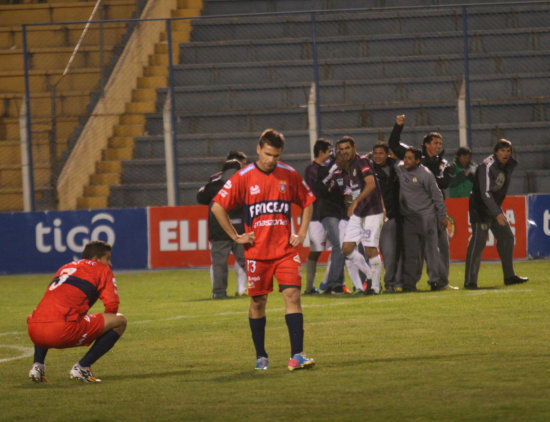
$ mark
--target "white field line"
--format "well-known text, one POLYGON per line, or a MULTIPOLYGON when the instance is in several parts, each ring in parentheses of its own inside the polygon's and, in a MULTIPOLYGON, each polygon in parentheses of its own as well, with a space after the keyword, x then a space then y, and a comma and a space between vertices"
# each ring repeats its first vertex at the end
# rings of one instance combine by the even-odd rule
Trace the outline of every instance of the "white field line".
POLYGON ((14 357, 4 358, 0 359, 0 363, 29 357, 33 355, 34 354, 34 350, 32 347, 28 347, 15 345, 8 345, 0 344, 0 348, 5 348, 14 349, 19 352, 20 352, 19 355, 13 356, 14 357))
MULTIPOLYGON (((318 304, 302 304, 302 308, 317 308, 322 307, 354 305, 364 304, 364 301, 359 298, 356 300, 334 301, 334 302, 318 304)), ((468 291, 464 296, 475 296, 496 293, 529 293, 534 290, 528 289, 519 290, 513 289, 497 289, 491 290, 486 290, 468 291)), ((171 317, 159 319, 152 319, 129 322, 130 325, 139 324, 146 324, 156 322, 172 321, 176 320, 185 319, 203 318, 205 315, 177 315, 171 317)), ((405 295, 395 294, 378 297, 369 304, 376 305, 380 303, 393 302, 402 302, 410 300, 410 295, 405 295)), ((434 293, 426 294, 425 298, 435 299, 450 298, 453 296, 453 292, 438 292, 434 293)), ((232 311, 216 313, 209 315, 215 317, 219 316, 238 315, 244 315, 248 314, 248 309, 241 311, 232 311)), ((283 307, 270 309, 268 305, 266 312, 281 312, 286 309, 283 307)))
MULTIPOLYGON (((0 348, 10 348, 19 351, 19 355, 12 357, 0 359, 0 363, 28 357, 33 355, 33 347, 0 344, 0 348)), ((137 325, 186 319, 203 318, 205 315, 176 315, 168 318, 152 319, 136 321, 130 321, 130 325, 137 325)), ((334 306, 344 306, 364 304, 365 302, 358 298, 358 300, 335 301, 330 303, 310 304, 302 304, 302 308, 324 308, 334 306)), ((515 289, 496 289, 494 290, 484 290, 470 291, 465 294, 467 296, 475 296, 484 295, 492 293, 530 293, 534 290, 528 289, 519 290, 515 289)), ((387 302, 401 302, 410 300, 410 295, 385 295, 370 302, 370 305, 374 305, 387 302)), ((211 316, 246 315, 248 314, 248 309, 241 311, 233 311, 216 313, 211 316)), ((424 296, 431 299, 449 298, 453 296, 453 292, 445 292, 445 294, 432 294, 424 296)), ((281 312, 285 310, 284 306, 279 308, 267 308, 266 312, 281 312)), ((25 334, 23 332, 8 332, 4 333, 0 333, 0 337, 4 336, 25 334)))

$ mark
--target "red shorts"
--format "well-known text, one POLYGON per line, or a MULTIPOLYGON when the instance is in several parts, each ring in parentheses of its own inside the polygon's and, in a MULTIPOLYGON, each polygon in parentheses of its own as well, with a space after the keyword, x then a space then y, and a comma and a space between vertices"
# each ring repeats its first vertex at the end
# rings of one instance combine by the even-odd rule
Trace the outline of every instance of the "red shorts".
POLYGON ((258 296, 267 294, 273 291, 273 278, 275 277, 279 285, 279 291, 285 286, 291 286, 301 288, 301 263, 299 254, 295 253, 275 260, 246 260, 248 287, 248 296, 258 296))
POLYGON ((102 313, 87 315, 77 321, 68 322, 64 321, 54 322, 32 322, 32 315, 27 318, 28 328, 28 334, 35 345, 45 348, 56 348, 60 349, 78 346, 88 346, 103 333, 104 325, 104 318, 102 313))

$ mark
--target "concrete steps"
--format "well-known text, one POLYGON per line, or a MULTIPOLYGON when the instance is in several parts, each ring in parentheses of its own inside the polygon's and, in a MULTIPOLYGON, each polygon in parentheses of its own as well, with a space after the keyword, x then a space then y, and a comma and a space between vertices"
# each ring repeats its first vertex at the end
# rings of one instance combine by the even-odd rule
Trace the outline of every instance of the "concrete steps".
MULTIPOLYGON (((96 163, 96 172, 90 178, 89 183, 84 189, 84 195, 77 200, 77 209, 84 209, 101 208, 111 206, 109 199, 113 187, 122 184, 122 162, 133 159, 135 145, 134 141, 135 137, 141 136, 145 133, 146 114, 156 112, 157 90, 166 87, 168 83, 168 49, 166 33, 161 33, 159 41, 155 46, 154 54, 150 56, 148 61, 149 65, 143 68, 142 76, 137 79, 135 88, 132 93, 132 101, 125 105, 125 113, 120 116, 118 125, 113 128, 114 134, 108 141, 108 147, 102 153, 102 161, 96 163)), ((190 17, 199 15, 201 2, 178 0, 178 6, 182 9, 172 10, 171 17, 190 17)), ((190 38, 190 21, 180 21, 172 24, 172 38, 174 43, 188 42, 190 38)), ((175 64, 179 59, 178 49, 174 48, 173 59, 175 64)))
MULTIPOLYGON (((108 66, 115 50, 115 45, 120 44, 127 27, 124 22, 114 22, 90 27, 78 53, 74 58, 70 72, 59 82, 62 73, 82 33, 85 24, 62 23, 51 25, 26 26, 33 143, 33 160, 38 209, 51 209, 55 204, 47 201, 52 199, 51 161, 49 143, 52 127, 52 86, 56 85, 56 159, 61 160, 71 137, 82 116, 87 113, 92 90, 98 87, 101 66, 108 66), (101 40, 103 47, 98 47, 101 40)), ((47 3, 23 1, 13 4, 0 6, 0 169, 2 181, 0 185, 0 211, 13 211, 21 209, 22 200, 13 200, 21 188, 20 153, 19 137, 20 131, 18 118, 25 89, 22 32, 22 25, 51 22, 86 21, 90 16, 96 1, 77 1, 55 0, 47 3)), ((103 4, 102 19, 126 19, 132 17, 136 7, 135 0, 106 0, 103 4)))

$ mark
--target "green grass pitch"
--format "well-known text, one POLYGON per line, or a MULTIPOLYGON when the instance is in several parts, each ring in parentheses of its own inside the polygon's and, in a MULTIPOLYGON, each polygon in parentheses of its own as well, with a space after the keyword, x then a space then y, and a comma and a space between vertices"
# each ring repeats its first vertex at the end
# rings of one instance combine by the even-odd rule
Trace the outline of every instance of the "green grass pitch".
MULTIPOLYGON (((281 294, 271 293, 268 303, 266 344, 270 357, 270 370, 258 373, 253 370, 255 357, 247 320, 248 298, 211 301, 208 270, 183 270, 117 273, 121 303, 120 309, 130 321, 126 333, 113 349, 93 366, 94 374, 104 380, 99 384, 82 384, 68 377, 69 368, 85 353, 85 348, 50 351, 46 360, 48 383, 34 384, 28 378, 32 356, 15 359, 33 349, 26 332, 26 318, 42 296, 51 275, 1 276, 0 286, 0 421, 407 421, 550 421, 550 261, 526 261, 516 263, 517 274, 530 276, 529 283, 505 288, 499 263, 482 263, 479 291, 428 292, 425 276, 419 284, 420 293, 386 294, 374 297, 326 296, 304 297, 305 351, 318 362, 313 370, 289 372, 286 367, 290 352, 281 294)), ((451 264, 451 281, 462 287, 464 264, 451 264)), ((229 294, 235 291, 234 277, 231 273, 229 294)), ((91 310, 103 312, 101 302, 91 310)))

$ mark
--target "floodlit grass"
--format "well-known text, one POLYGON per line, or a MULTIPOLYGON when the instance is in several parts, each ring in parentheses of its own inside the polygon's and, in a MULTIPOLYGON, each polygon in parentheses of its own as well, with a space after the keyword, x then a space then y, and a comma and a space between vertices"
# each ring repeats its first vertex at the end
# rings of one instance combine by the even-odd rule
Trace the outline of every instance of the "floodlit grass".
MULTIPOLYGON (((255 358, 247 320, 248 298, 211 301, 208 271, 171 271, 116 274, 122 302, 120 309, 129 319, 128 330, 112 351, 94 365, 94 373, 104 380, 101 384, 85 385, 69 379, 68 371, 87 349, 50 350, 47 359, 48 384, 33 384, 27 377, 33 357, 5 360, 25 352, 12 346, 33 347, 26 333, 25 318, 39 301, 51 276, 2 276, 0 282, 0 421, 8 421, 272 421, 546 421, 550 420, 550 350, 549 345, 550 261, 517 262, 516 271, 531 278, 527 284, 504 288, 499 263, 482 263, 479 291, 428 292, 425 280, 418 283, 423 292, 404 294, 385 294, 377 297, 321 296, 303 298, 307 353, 318 361, 313 370, 289 373, 286 368, 290 352, 281 294, 270 294, 268 306, 267 349, 270 355, 270 370, 257 374, 253 369, 255 358)), ((462 286, 464 264, 452 264, 451 275, 456 285, 462 286)), ((102 313, 100 302, 92 310, 102 313)), ((229 293, 236 286, 232 278, 229 293)))

